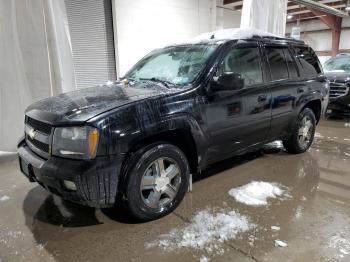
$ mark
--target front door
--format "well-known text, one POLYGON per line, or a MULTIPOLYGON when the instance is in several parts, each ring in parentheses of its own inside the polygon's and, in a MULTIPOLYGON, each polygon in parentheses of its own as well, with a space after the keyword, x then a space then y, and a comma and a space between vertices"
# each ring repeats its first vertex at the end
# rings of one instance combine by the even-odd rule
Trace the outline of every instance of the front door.
POLYGON ((270 127, 271 110, 270 106, 271 96, 267 89, 262 68, 261 53, 258 43, 243 44, 245 45, 236 44, 225 54, 214 78, 218 79, 220 75, 233 73, 239 76, 243 81, 243 85, 238 88, 234 85, 231 89, 219 91, 213 91, 208 94, 208 104, 205 109, 207 125, 210 138, 210 143, 208 155, 209 162, 225 158, 230 155, 244 150, 248 147, 253 146, 265 140, 270 127))

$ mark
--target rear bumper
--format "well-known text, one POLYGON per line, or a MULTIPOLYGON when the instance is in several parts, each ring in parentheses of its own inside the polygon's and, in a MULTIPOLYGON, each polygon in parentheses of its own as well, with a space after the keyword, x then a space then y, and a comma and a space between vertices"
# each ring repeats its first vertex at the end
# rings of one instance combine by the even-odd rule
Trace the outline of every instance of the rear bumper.
POLYGON ((19 162, 22 173, 32 182, 36 182, 49 191, 67 200, 84 205, 95 207, 109 207, 115 204, 120 171, 123 159, 123 156, 100 156, 90 161, 72 160, 56 157, 51 157, 47 160, 42 158, 37 155, 23 141, 18 145, 19 162), (68 190, 64 185, 63 180, 74 182, 76 186, 76 191, 68 190))

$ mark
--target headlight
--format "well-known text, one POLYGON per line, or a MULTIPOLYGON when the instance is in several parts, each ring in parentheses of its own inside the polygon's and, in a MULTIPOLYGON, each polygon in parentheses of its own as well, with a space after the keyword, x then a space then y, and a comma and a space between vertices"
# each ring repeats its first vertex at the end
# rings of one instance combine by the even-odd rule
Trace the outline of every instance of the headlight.
POLYGON ((97 150, 99 135, 98 130, 95 128, 89 127, 73 127, 55 128, 53 139, 52 152, 53 155, 77 159, 91 159, 95 157, 97 150))

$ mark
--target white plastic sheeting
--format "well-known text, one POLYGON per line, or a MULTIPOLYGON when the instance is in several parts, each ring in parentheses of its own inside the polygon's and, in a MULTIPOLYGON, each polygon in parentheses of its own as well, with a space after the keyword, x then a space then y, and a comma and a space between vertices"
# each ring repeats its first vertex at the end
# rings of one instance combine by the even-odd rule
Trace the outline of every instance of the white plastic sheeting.
POLYGON ((52 95, 55 95, 64 92, 72 91, 76 89, 74 70, 72 49, 67 14, 64 0, 43 0, 46 30, 47 34, 47 43, 51 68, 52 95))
POLYGON ((254 28, 258 29, 274 34, 281 36, 285 35, 286 22, 287 10, 287 0, 244 0, 243 5, 241 21, 241 28, 254 28))
POLYGON ((1 59, 0 68, 0 151, 16 151, 16 143, 23 134, 24 109, 30 104, 42 98, 62 92, 75 89, 74 74, 71 49, 70 47, 65 8, 63 0, 0 0, 0 55, 1 59))

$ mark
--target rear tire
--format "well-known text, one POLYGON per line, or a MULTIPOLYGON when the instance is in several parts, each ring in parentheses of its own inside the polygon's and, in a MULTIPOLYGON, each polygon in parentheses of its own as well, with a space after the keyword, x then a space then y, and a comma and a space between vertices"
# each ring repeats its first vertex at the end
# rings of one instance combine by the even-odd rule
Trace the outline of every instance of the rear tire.
POLYGON ((130 167, 127 172, 127 183, 125 193, 127 207, 132 216, 142 221, 147 221, 156 219, 164 216, 176 209, 183 199, 188 189, 189 181, 189 166, 185 155, 179 148, 173 145, 165 143, 157 143, 142 148, 133 155, 130 160, 130 167))
POLYGON ((305 107, 300 113, 295 124, 292 129, 292 132, 288 139, 284 140, 283 144, 287 152, 291 153, 296 154, 302 153, 308 150, 312 144, 314 138, 316 127, 316 118, 314 112, 310 109, 305 107))

